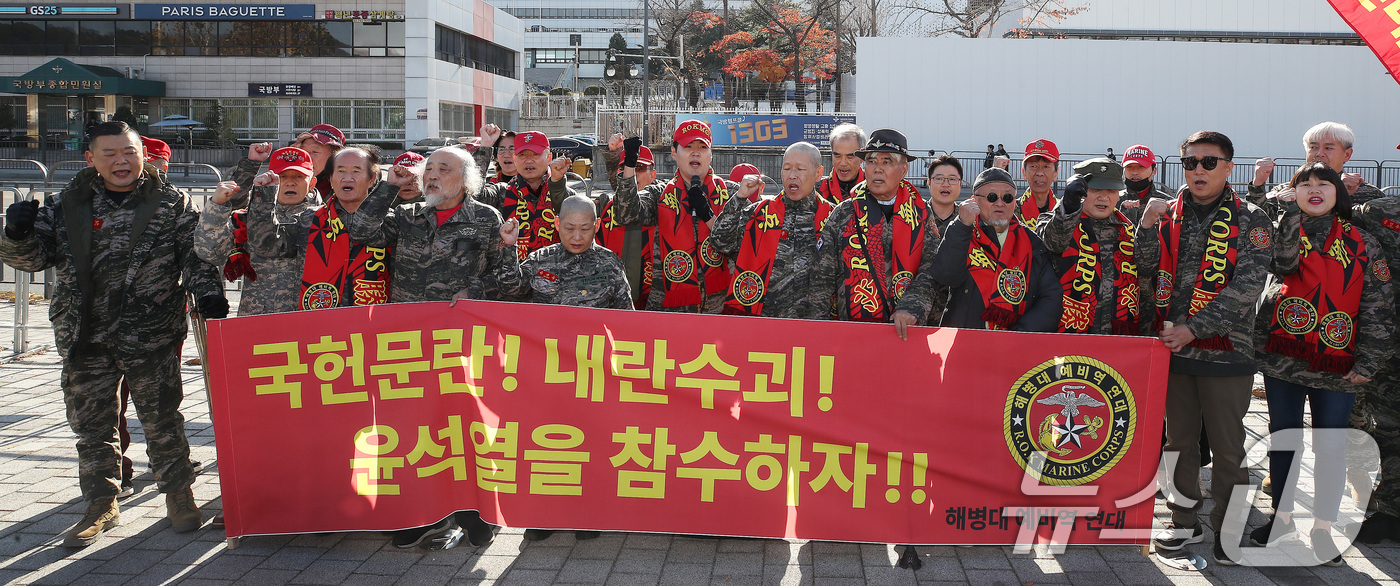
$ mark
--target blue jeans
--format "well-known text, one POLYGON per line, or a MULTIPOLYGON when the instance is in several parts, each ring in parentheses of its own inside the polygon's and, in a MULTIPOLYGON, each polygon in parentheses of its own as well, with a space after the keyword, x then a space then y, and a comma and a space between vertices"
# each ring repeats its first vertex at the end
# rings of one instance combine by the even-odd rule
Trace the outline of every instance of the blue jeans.
MULTIPOLYGON (((1269 429, 1271 433, 1292 429, 1301 430, 1304 426, 1304 402, 1311 406, 1312 428, 1345 430, 1348 426, 1356 394, 1312 388, 1265 376, 1264 380, 1269 414, 1269 429)), ((1337 435, 1319 434, 1313 437, 1315 490, 1314 514, 1316 519, 1332 522, 1336 521, 1346 474, 1345 440, 1339 431, 1337 435)), ((1284 450, 1276 451, 1270 450, 1270 472, 1272 480, 1272 503, 1276 512, 1292 512, 1297 476, 1294 460, 1295 451, 1284 450)))

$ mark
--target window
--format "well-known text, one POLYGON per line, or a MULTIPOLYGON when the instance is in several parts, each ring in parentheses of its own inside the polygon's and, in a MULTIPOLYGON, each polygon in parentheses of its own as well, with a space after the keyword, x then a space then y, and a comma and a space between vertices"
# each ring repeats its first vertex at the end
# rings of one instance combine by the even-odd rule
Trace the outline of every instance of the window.
POLYGON ((474 135, 476 131, 474 127, 474 107, 470 105, 459 104, 447 102, 439 102, 440 108, 440 116, 439 133, 443 136, 451 136, 474 135))
POLYGON ((438 24, 436 31, 436 59, 507 77, 518 79, 519 75, 516 66, 517 53, 508 49, 485 40, 438 24))
POLYGON ((299 99, 293 101, 293 124, 297 132, 302 132, 318 124, 330 124, 342 130, 350 141, 404 140, 405 136, 405 121, 404 100, 335 100, 299 99))
POLYGON ((200 56, 336 56, 401 57, 405 55, 405 23, 401 21, 367 22, 337 21, 76 21, 0 21, 0 55, 103 56, 181 55, 200 56))
POLYGON ((85 21, 80 23, 79 42, 81 55, 88 56, 110 56, 115 54, 115 21, 85 21))

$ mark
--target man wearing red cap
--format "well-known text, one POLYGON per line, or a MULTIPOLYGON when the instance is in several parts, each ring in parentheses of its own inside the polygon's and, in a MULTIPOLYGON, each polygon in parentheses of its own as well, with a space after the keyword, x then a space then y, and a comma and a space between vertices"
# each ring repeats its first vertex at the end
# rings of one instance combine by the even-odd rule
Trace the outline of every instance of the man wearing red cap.
POLYGON ((206 263, 225 266, 225 276, 230 282, 243 278, 242 293, 238 315, 256 315, 297 310, 302 265, 296 257, 268 257, 257 251, 276 248, 275 233, 278 225, 296 222, 296 216, 316 205, 314 165, 308 152, 294 147, 285 147, 270 154, 270 174, 254 179, 248 211, 232 211, 231 204, 240 187, 230 180, 220 183, 201 215, 200 227, 195 236, 195 251, 206 263), (259 243, 246 249, 229 246, 236 241, 259 243), (248 214, 260 220, 274 218, 270 221, 247 222, 248 214), (232 267, 243 267, 236 271, 232 267))
POLYGON ((416 203, 424 200, 421 185, 421 178, 425 157, 417 153, 411 152, 405 152, 397 157, 394 161, 394 165, 403 167, 413 172, 414 176, 413 180, 403 183, 398 193, 399 205, 416 203))
POLYGON ((1138 144, 1129 147, 1123 154, 1123 163, 1125 187, 1121 194, 1118 208, 1133 225, 1137 225, 1150 199, 1172 200, 1171 195, 1155 187, 1154 179, 1157 173, 1156 159, 1152 150, 1144 145, 1138 144))
POLYGON ((172 156, 171 149, 167 143, 161 140, 142 136, 141 139, 145 152, 145 162, 152 165, 163 174, 167 174, 172 156))
MULTIPOLYGON (((476 197, 478 201, 497 208, 503 219, 514 219, 521 226, 521 236, 517 244, 517 258, 522 261, 529 253, 559 241, 559 237, 554 225, 559 206, 565 198, 574 193, 567 186, 565 178, 569 163, 567 158, 561 157, 551 160, 548 139, 543 133, 531 131, 515 134, 513 160, 518 174, 508 182, 486 185, 476 197)), ((483 128, 483 141, 500 139, 483 128)))
POLYGON ((829 136, 832 163, 830 176, 823 178, 817 188, 818 194, 834 205, 849 198, 855 186, 865 180, 861 157, 857 154, 866 141, 866 132, 855 124, 846 123, 834 127, 829 136))
MULTIPOLYGON (((659 188, 638 192, 634 181, 625 181, 616 196, 621 215, 640 225, 657 227, 653 257, 652 288, 646 309, 658 311, 716 313, 721 311, 730 278, 726 259, 706 242, 715 217, 738 186, 714 174, 711 168, 711 129, 707 122, 692 119, 680 123, 673 134, 671 154, 678 167, 675 178, 659 188)), ((639 148, 641 139, 629 139, 639 148)))
MULTIPOLYGON (((652 285, 652 260, 655 226, 641 226, 635 217, 624 217, 614 194, 602 193, 598 200, 600 227, 597 233, 597 242, 617 254, 623 263, 626 277, 632 289, 632 296, 636 309, 645 309, 652 285)), ((625 139, 621 133, 611 135, 602 156, 615 194, 625 179, 635 180, 636 189, 657 191, 652 197, 659 196, 662 186, 655 183, 657 175, 653 153, 648 147, 642 146, 639 138, 625 139), (626 167, 627 158, 635 150, 635 164, 626 167)))
POLYGON ((1014 212, 1015 218, 1029 229, 1034 231, 1040 215, 1052 209, 1057 202, 1053 189, 1058 173, 1059 150, 1051 140, 1038 139, 1028 143, 1023 154, 1022 177, 1028 185, 1027 190, 1017 202, 1014 212))

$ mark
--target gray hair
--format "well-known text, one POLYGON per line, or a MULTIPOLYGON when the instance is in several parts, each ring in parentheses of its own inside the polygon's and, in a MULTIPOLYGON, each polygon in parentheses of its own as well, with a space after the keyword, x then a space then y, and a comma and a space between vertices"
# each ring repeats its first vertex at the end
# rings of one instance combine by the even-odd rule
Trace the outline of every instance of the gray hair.
POLYGON ((559 218, 561 220, 571 214, 576 213, 585 213, 590 216, 590 220, 596 220, 598 216, 595 202, 586 196, 580 195, 572 195, 563 200, 560 206, 559 218))
POLYGON ((450 152, 462 160, 463 185, 466 196, 474 199, 479 196, 485 184, 485 180, 481 175, 472 153, 457 145, 444 148, 452 149, 450 152))
POLYGON ((860 127, 852 123, 844 123, 833 128, 829 136, 829 143, 833 144, 839 140, 848 137, 857 139, 858 147, 863 147, 867 141, 867 133, 860 127))
POLYGON ((814 145, 808 142, 803 141, 792 144, 786 148, 784 155, 784 159, 793 154, 804 154, 809 157, 813 168, 820 167, 822 163, 822 155, 819 149, 814 145))
POLYGON ((1345 149, 1353 148, 1355 138, 1355 134, 1349 126, 1337 122, 1327 121, 1315 125, 1306 131, 1302 141, 1305 151, 1308 147, 1309 143, 1323 139, 1329 138, 1342 144, 1345 149))

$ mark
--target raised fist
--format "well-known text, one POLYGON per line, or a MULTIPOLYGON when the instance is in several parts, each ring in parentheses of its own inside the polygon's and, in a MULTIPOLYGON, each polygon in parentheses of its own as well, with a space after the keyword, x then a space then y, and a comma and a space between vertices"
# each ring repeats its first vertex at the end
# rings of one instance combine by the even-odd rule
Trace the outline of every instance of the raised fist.
MULTIPOLYGON (((513 247, 517 244, 520 234, 520 223, 513 217, 503 222, 499 231, 504 246, 509 247, 513 247)), ((514 250, 509 253, 515 255, 514 250)))
POLYGON ((268 142, 250 144, 247 157, 250 160, 260 162, 267 161, 270 157, 273 151, 272 144, 268 142))
POLYGON ((976 226, 977 220, 980 214, 980 206, 976 197, 972 197, 963 201, 958 207, 958 212, 959 220, 966 225, 971 226, 976 226))
POLYGON ((268 171, 260 174, 254 178, 253 185, 256 186, 268 186, 276 184, 278 181, 278 176, 270 171, 268 171))
POLYGON ((1266 184, 1275 166, 1273 159, 1269 157, 1257 159, 1255 166, 1255 172, 1253 185, 1262 187, 1266 184))
MULTIPOLYGON (((234 181, 222 181, 217 185, 214 193, 211 197, 211 202, 221 205, 228 203, 239 190, 239 186, 234 181)), ((270 173, 265 173, 265 175, 270 175, 270 173)), ((259 178, 263 177, 260 174, 259 178)))
POLYGON ((765 185, 760 175, 751 174, 743 176, 738 196, 742 198, 752 200, 755 194, 762 193, 765 185))
POLYGON ((491 147, 497 146, 496 143, 501 137, 502 133, 500 128, 494 124, 485 124, 480 130, 479 135, 482 140, 482 146, 491 147))
POLYGON ((615 152, 621 150, 623 147, 625 138, 623 134, 619 133, 615 133, 609 137, 607 145, 609 150, 615 152))
POLYGON ((1349 194, 1354 194, 1363 181, 1362 175, 1355 173, 1343 173, 1341 176, 1343 183, 1349 194))
POLYGON ((1296 192, 1294 188, 1288 187, 1273 193, 1275 198, 1283 202, 1289 202, 1296 201, 1296 192))
POLYGON ((1141 220, 1139 225, 1145 227, 1154 226, 1167 211, 1169 207, 1165 200, 1156 198, 1152 198, 1146 203, 1141 220))
POLYGON ((551 181, 558 181, 563 180, 570 167, 571 161, 566 157, 558 157, 549 162, 549 173, 551 181))
POLYGON ((417 179, 417 175, 416 168, 411 168, 396 164, 391 169, 388 178, 390 183, 401 189, 414 183, 417 179))

